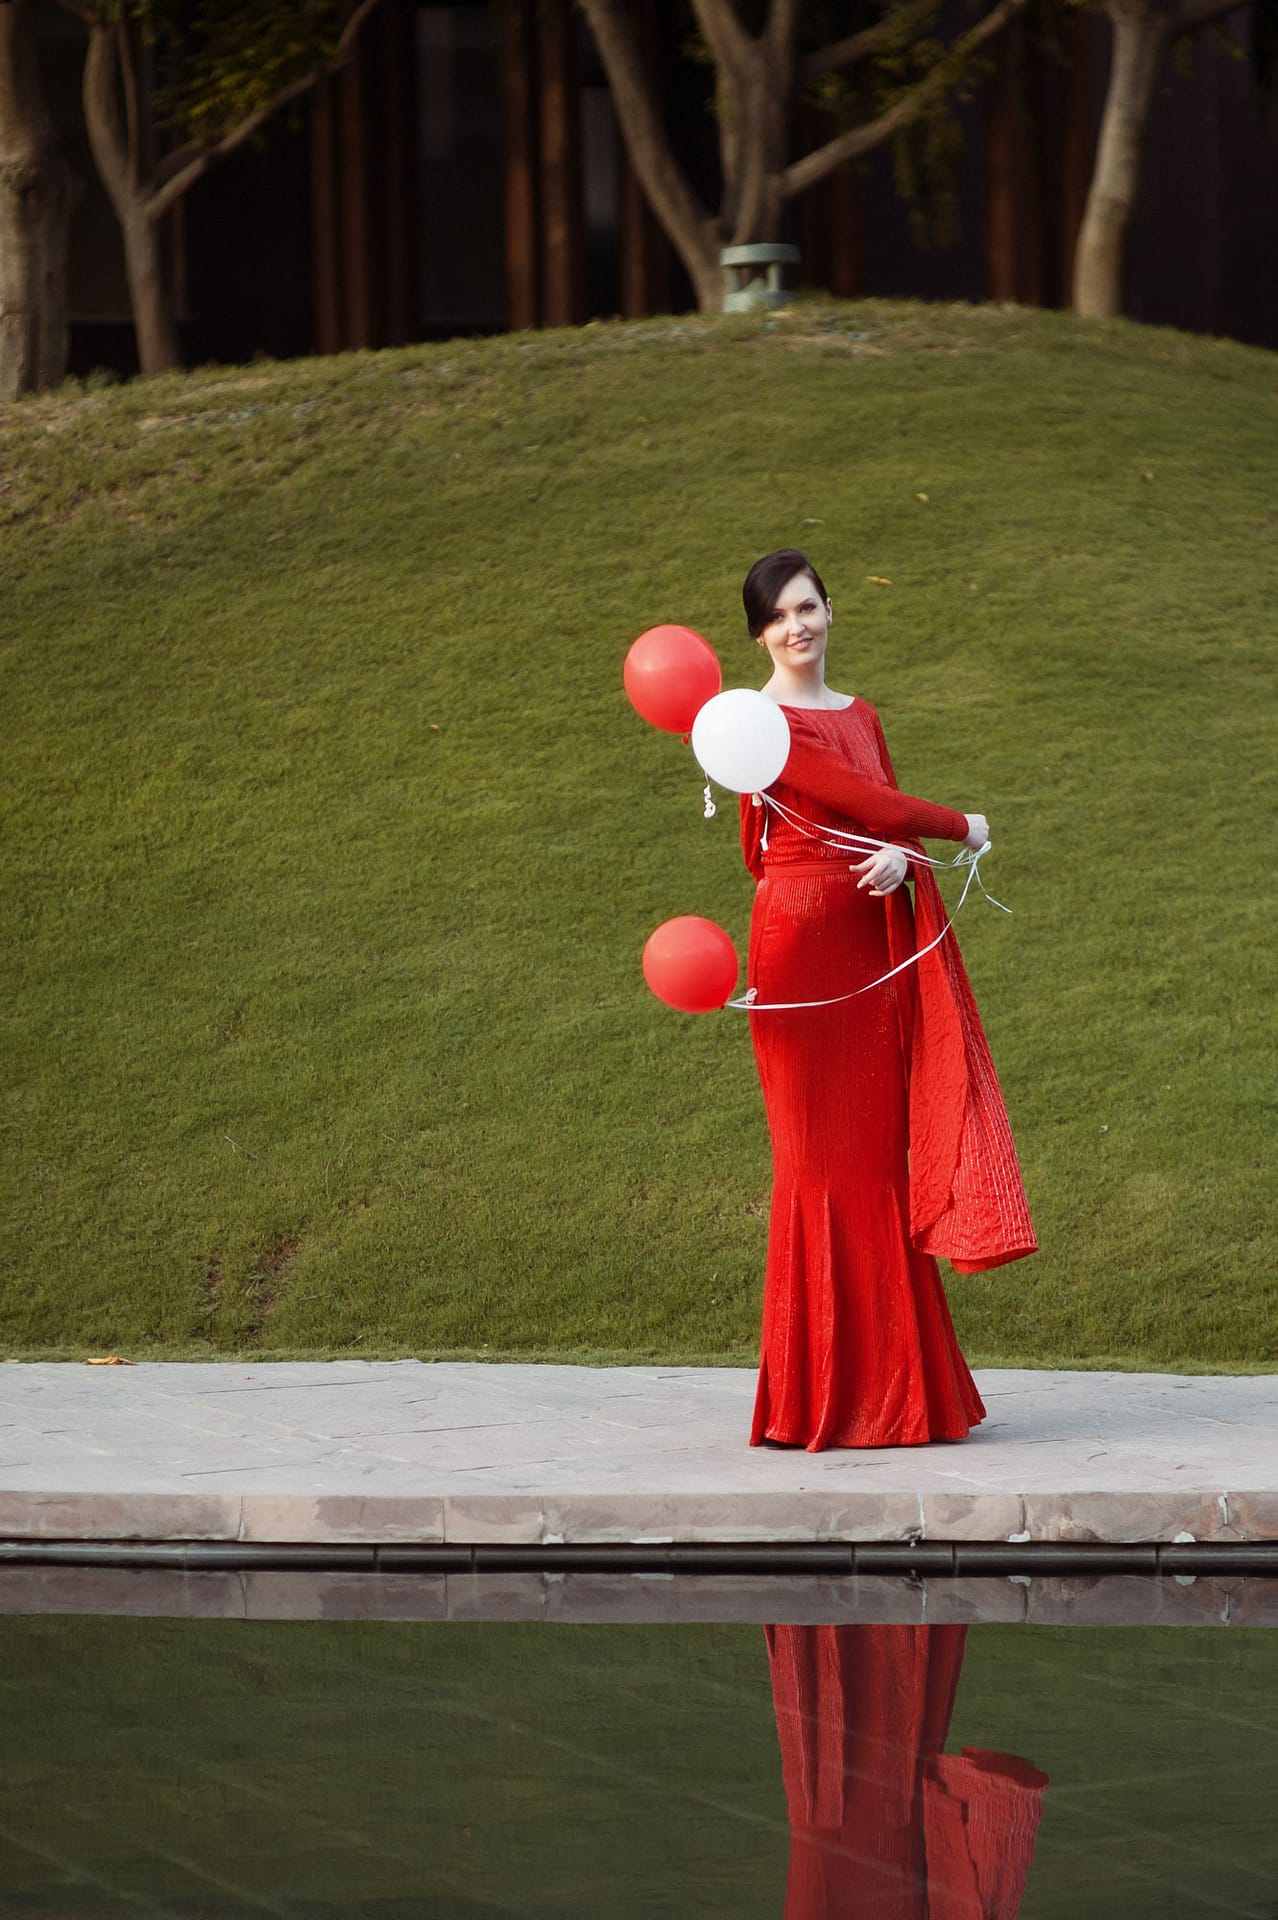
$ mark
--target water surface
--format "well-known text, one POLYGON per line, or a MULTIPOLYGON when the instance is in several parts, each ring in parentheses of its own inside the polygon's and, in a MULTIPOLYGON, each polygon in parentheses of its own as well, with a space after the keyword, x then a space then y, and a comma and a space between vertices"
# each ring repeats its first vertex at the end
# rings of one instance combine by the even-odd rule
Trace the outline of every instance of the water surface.
POLYGON ((30 1920, 109 1920, 135 1915, 447 1920, 451 1916, 767 1916, 773 1920, 1207 1920, 1207 1916, 1278 1917, 1278 1633, 1261 1629, 852 1626, 554 1625, 539 1623, 264 1622, 16 1616, 0 1618, 4 1727, 0 1750, 0 1914, 30 1920))

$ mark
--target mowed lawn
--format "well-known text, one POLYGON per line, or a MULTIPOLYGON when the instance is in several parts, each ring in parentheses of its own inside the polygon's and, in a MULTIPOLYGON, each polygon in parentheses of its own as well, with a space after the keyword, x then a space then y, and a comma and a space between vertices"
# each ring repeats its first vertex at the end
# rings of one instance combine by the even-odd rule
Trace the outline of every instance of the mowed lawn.
POLYGON ((1272 1207, 1274 671, 1278 633, 1278 360, 1233 344, 1013 309, 809 303, 772 320, 661 320, 74 389, 0 410, 0 632, 3 636, 5 1041, 0 1339, 9 1355, 468 1354, 747 1362, 755 1351, 770 1161, 744 1015, 677 1016, 648 996, 638 966, 647 933, 673 913, 708 914, 745 946, 750 898, 729 803, 707 824, 689 751, 637 719, 620 687, 628 640, 658 620, 692 624, 718 648, 727 684, 760 683, 737 597, 749 561, 780 543, 809 547, 836 603, 831 681, 879 706, 904 787, 992 818, 988 884, 1015 916, 969 901, 959 927, 1010 1107, 1043 1249, 1031 1262, 950 1283, 958 1331, 976 1362, 1221 1368, 1278 1365, 1278 1248, 1272 1207))

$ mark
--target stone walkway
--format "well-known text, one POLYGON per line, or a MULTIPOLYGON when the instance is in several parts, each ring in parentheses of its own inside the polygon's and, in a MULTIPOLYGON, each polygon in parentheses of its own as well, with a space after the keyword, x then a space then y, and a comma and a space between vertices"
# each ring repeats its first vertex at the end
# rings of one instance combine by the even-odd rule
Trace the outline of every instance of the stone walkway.
POLYGON ((0 1367, 0 1540, 364 1543, 570 1544, 843 1541, 1229 1542, 1278 1540, 1278 1376, 1241 1378, 993 1370, 977 1376, 990 1418, 960 1446, 816 1454, 747 1447, 754 1374, 723 1369, 340 1362, 332 1363, 145 1365, 10 1364, 0 1367))

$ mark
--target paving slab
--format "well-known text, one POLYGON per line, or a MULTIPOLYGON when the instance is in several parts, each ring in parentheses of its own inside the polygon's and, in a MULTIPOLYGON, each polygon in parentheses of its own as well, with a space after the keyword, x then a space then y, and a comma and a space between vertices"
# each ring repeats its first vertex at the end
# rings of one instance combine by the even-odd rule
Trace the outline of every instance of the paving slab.
POLYGON ((755 1380, 749 1370, 664 1367, 604 1368, 340 1361, 330 1363, 6 1364, 0 1367, 0 1540, 559 1545, 846 1541, 1209 1543, 1278 1541, 1278 1378, 996 1370, 977 1374, 989 1419, 962 1444, 811 1453, 746 1445, 755 1380))

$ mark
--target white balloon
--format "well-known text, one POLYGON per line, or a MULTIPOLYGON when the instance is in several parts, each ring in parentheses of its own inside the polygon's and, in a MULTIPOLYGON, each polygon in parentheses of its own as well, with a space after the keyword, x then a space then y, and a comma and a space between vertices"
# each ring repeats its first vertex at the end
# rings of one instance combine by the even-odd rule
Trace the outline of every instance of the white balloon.
POLYGON ((780 777, 790 753, 790 728, 781 706, 755 689, 734 688, 712 697, 699 709, 692 726, 691 743, 695 757, 708 777, 727 789, 740 793, 762 792, 780 777))

